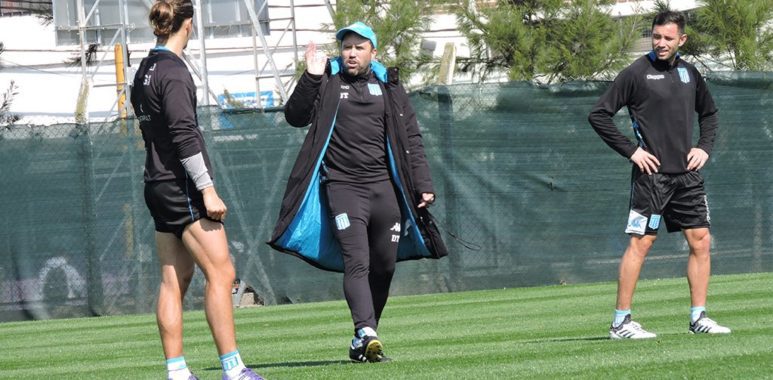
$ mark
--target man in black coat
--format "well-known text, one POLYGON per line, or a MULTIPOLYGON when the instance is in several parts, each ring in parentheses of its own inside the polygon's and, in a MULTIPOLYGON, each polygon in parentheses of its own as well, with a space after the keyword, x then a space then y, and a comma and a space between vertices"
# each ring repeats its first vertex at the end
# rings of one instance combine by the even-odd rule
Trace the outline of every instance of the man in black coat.
POLYGON ((377 37, 370 27, 359 21, 338 31, 336 37, 340 44, 341 56, 331 60, 317 52, 314 42, 308 44, 305 56, 307 66, 285 108, 286 121, 296 127, 311 126, 290 177, 275 231, 269 244, 276 249, 293 254, 320 268, 344 271, 344 292, 354 323, 354 337, 349 351, 350 359, 359 362, 378 362, 387 360, 383 353, 383 345, 376 332, 379 320, 386 303, 396 261, 426 257, 439 258, 447 253, 426 208, 436 200, 418 125, 407 95, 398 80, 396 68, 388 69, 376 61, 377 37), (327 216, 309 222, 321 213, 327 216))

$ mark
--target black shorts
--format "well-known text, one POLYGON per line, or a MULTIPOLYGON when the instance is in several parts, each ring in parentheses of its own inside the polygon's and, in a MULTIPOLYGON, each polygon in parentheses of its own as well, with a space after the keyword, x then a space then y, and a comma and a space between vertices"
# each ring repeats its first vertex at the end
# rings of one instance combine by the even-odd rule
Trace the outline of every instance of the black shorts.
POLYGON ((710 227, 709 209, 702 176, 696 171, 687 172, 682 174, 667 174, 655 173, 651 175, 642 172, 634 166, 632 177, 630 207, 628 222, 625 232, 629 234, 645 235, 656 235, 662 220, 666 226, 668 233, 693 228, 710 227))
POLYGON ((206 211, 201 192, 196 189, 194 184, 188 181, 169 180, 169 181, 150 182, 145 184, 144 196, 146 204, 155 223, 155 230, 159 232, 172 233, 181 239, 185 227, 202 218, 206 218, 206 211))

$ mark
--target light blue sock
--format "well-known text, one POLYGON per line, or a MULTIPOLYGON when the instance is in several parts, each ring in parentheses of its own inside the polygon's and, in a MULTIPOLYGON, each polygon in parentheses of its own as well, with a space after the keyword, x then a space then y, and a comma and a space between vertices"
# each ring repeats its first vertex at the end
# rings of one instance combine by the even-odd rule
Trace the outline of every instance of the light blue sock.
POLYGON ((227 378, 237 378, 240 373, 245 367, 244 363, 243 363, 238 350, 220 356, 220 360, 222 365, 223 370, 227 378))
POLYGON ((188 379, 192 374, 188 368, 183 355, 179 357, 171 358, 166 360, 166 364, 168 373, 168 378, 173 380, 182 379, 188 379))
POLYGON ((627 315, 631 314, 631 310, 630 309, 626 310, 621 310, 615 309, 614 318, 612 324, 613 327, 618 327, 624 320, 627 315))
POLYGON ((706 311, 706 307, 704 306, 694 306, 690 308, 691 317, 691 321, 694 323, 701 317, 701 313, 706 311))
POLYGON ((377 337, 377 334, 375 330, 369 327, 364 327, 359 329, 358 329, 356 334, 354 335, 359 338, 363 338, 366 336, 377 337))

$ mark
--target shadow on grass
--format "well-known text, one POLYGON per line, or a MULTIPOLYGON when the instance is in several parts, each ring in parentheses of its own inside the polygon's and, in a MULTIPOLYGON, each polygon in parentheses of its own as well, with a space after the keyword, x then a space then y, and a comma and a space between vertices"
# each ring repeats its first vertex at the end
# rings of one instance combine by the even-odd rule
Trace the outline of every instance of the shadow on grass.
MULTIPOLYGON (((297 367, 306 367, 325 366, 330 365, 353 364, 357 364, 352 362, 348 360, 323 360, 319 361, 309 361, 287 362, 272 363, 254 364, 247 364, 246 366, 254 370, 257 370, 263 368, 284 367, 288 368, 297 367)), ((221 367, 212 367, 204 369, 207 371, 221 370, 221 367)))
POLYGON ((554 342, 558 343, 565 342, 570 342, 593 341, 607 341, 611 339, 607 336, 594 336, 592 337, 585 337, 563 338, 549 338, 533 340, 524 342, 525 343, 539 343, 541 344, 554 342))

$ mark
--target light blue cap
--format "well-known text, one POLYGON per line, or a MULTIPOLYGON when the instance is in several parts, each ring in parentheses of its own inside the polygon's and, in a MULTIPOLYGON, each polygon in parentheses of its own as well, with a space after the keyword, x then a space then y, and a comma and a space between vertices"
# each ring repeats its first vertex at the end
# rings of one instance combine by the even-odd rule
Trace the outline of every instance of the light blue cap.
POLYGON ((377 47, 377 38, 374 32, 370 27, 365 24, 361 22, 356 22, 339 30, 338 30, 336 34, 336 38, 338 41, 342 41, 346 33, 351 31, 369 40, 372 44, 374 49, 378 48, 377 47))

